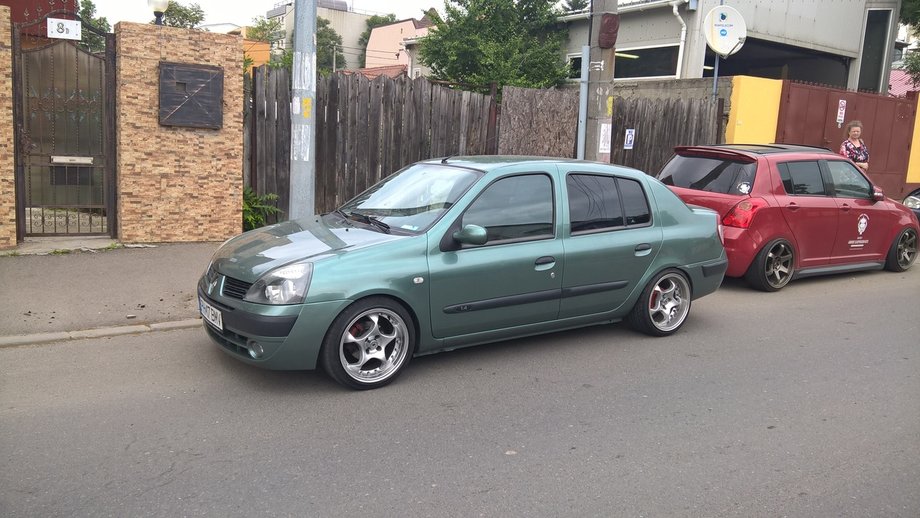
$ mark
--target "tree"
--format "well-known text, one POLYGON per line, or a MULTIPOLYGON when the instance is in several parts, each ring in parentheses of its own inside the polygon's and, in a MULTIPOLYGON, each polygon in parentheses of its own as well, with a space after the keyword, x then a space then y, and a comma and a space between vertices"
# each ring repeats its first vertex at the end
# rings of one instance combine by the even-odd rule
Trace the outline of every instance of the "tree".
MULTIPOLYGON (((345 61, 345 57, 342 51, 342 38, 331 26, 330 21, 317 16, 316 37, 317 73, 321 75, 328 75, 333 72, 333 59, 336 69, 343 68, 345 61)), ((290 72, 293 66, 294 40, 294 33, 284 51, 280 56, 273 56, 269 65, 274 68, 284 68, 290 72)))
POLYGON ((564 4, 563 9, 567 12, 576 12, 583 11, 587 9, 589 5, 589 0, 566 0, 564 4))
MULTIPOLYGON (((899 22, 908 25, 912 33, 920 33, 920 0, 902 0, 899 22)), ((910 76, 913 86, 920 86, 920 51, 905 52, 902 62, 902 69, 910 76)))
POLYGON ((192 3, 187 7, 175 0, 169 0, 169 4, 163 16, 163 24, 167 26, 190 29, 194 29, 198 27, 205 18, 205 13, 198 3, 192 3))
POLYGON ((376 27, 389 24, 396 21, 396 16, 393 14, 382 15, 374 15, 366 20, 366 29, 359 37, 358 43, 360 51, 359 60, 359 68, 364 68, 366 65, 366 51, 372 29, 376 27))
POLYGON ((445 0, 445 18, 420 41, 420 60, 432 70, 432 78, 467 85, 477 91, 487 92, 491 83, 495 82, 501 87, 507 85, 536 88, 546 88, 560 85, 565 82, 569 71, 563 57, 564 46, 567 40, 567 30, 555 21, 558 14, 554 7, 555 0, 445 0))
POLYGON ((902 0, 899 19, 900 23, 908 25, 915 31, 920 28, 920 0, 902 0))
MULTIPOLYGON (((105 32, 111 32, 111 26, 105 17, 96 17, 96 5, 90 0, 82 0, 80 6, 79 15, 83 22, 105 32)), ((101 52, 105 50, 105 38, 88 30, 83 32, 83 41, 81 44, 86 51, 93 53, 101 52)))
POLYGON ((250 40, 265 42, 272 44, 284 38, 284 28, 282 25, 281 18, 278 17, 270 19, 261 16, 253 19, 253 25, 247 28, 246 33, 246 38, 250 40))
POLYGON ((321 17, 317 17, 316 24, 316 41, 317 63, 318 73, 325 76, 334 72, 334 68, 342 68, 345 64, 345 57, 342 51, 342 38, 330 25, 329 21, 321 17))

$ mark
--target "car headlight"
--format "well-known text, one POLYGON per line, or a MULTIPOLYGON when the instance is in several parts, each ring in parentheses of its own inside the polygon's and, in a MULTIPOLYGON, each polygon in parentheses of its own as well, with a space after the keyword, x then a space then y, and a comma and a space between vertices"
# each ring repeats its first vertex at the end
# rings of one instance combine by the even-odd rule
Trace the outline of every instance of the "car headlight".
POLYGON ((911 195, 906 198, 903 203, 906 207, 913 209, 920 209, 920 197, 911 195))
POLYGON ((302 303, 306 296, 312 276, 313 268, 312 263, 295 263, 274 270, 266 274, 253 284, 247 292, 243 300, 256 303, 277 305, 294 304, 302 303))

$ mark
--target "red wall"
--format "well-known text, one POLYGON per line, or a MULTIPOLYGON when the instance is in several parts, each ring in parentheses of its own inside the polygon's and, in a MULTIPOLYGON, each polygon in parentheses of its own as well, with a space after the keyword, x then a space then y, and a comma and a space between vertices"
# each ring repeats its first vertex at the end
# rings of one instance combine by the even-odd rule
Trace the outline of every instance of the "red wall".
POLYGON ((0 5, 5 5, 10 7, 11 13, 11 20, 13 24, 36 21, 40 19, 49 12, 62 9, 77 13, 78 9, 78 0, 0 0, 0 5))

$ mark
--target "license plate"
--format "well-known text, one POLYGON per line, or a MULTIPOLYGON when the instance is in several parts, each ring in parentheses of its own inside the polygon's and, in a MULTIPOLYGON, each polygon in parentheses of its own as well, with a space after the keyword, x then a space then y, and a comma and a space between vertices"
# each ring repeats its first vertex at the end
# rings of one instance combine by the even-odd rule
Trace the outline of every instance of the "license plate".
POLYGON ((222 312, 199 297, 199 307, 202 318, 219 330, 223 331, 222 316, 222 312))

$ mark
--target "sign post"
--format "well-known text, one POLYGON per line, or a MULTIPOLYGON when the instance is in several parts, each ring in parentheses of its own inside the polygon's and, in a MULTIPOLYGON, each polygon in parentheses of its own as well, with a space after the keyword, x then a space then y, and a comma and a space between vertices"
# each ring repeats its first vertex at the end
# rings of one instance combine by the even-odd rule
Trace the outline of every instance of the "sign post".
POLYGON ((717 98, 718 78, 718 69, 720 57, 724 59, 740 50, 744 43, 747 35, 746 24, 740 13, 730 6, 721 5, 709 11, 704 20, 703 30, 708 46, 716 54, 715 61, 713 87, 713 99, 717 98))

